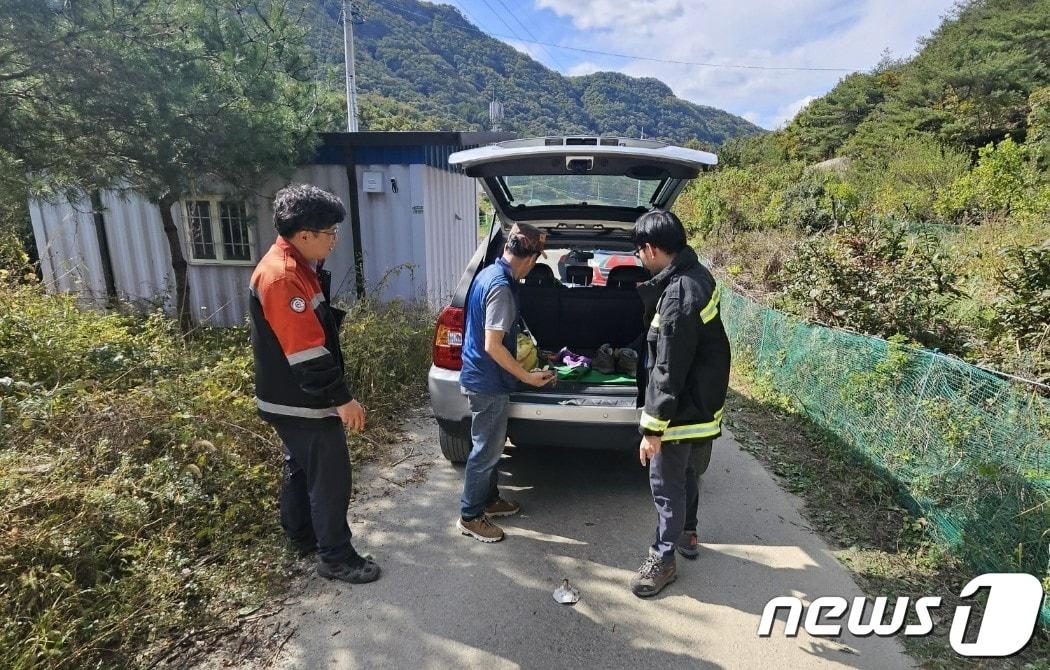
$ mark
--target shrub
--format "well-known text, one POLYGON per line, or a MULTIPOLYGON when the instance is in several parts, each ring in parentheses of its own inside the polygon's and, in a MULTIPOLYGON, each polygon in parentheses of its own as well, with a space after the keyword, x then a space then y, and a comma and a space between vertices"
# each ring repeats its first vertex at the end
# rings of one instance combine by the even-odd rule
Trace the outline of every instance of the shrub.
POLYGON ((999 346, 1016 358, 1012 366, 1033 375, 1044 383, 1050 382, 1050 301, 1050 246, 1028 247, 1013 244, 1000 251, 1002 263, 995 281, 1001 293, 996 301, 994 323, 999 346))
POLYGON ((1046 209, 1036 171, 1028 158, 1026 147, 1007 138, 997 144, 990 143, 980 149, 978 163, 970 172, 957 179, 938 200, 935 208, 942 216, 952 219, 971 219, 992 214, 1017 215, 1022 217, 1043 215, 1050 211, 1046 209))
POLYGON ((871 181, 872 213, 905 221, 931 221, 937 218, 936 203, 956 181, 966 174, 970 162, 966 155, 944 146, 935 139, 921 136, 900 141, 887 149, 888 158, 885 163, 868 169, 866 177, 871 181))
POLYGON ((925 346, 957 351, 961 348, 960 337, 950 317, 950 306, 957 296, 956 273, 948 256, 934 237, 925 234, 911 235, 904 226, 877 220, 842 227, 809 237, 796 245, 793 257, 784 266, 786 283, 783 299, 788 310, 829 325, 848 328, 883 337, 902 335, 925 346))
POLYGON ((781 222, 799 230, 812 232, 827 229, 852 218, 857 202, 855 193, 851 185, 833 170, 817 170, 811 169, 805 171, 783 191, 781 203, 778 214, 781 222))
MULTIPOLYGON (((245 329, 203 329, 185 341, 172 321, 158 314, 147 318, 81 311, 70 297, 47 295, 40 286, 0 281, 0 667, 149 667, 172 638, 229 620, 237 608, 260 602, 282 587, 290 555, 285 553, 275 506, 281 455, 278 439, 254 411, 252 360, 245 329)), ((401 414, 423 395, 432 323, 428 309, 417 304, 382 305, 365 299, 352 306, 344 328, 348 364, 357 394, 369 409, 367 434, 350 442, 355 459, 374 454, 377 443, 396 436, 401 414)))

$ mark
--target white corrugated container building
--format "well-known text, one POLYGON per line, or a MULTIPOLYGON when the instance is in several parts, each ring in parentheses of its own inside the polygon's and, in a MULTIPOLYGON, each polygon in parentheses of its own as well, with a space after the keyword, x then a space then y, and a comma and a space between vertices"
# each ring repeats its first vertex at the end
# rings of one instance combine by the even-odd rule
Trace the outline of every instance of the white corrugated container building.
MULTIPOLYGON (((447 164, 450 153, 511 138, 505 133, 413 132, 325 133, 314 160, 298 168, 290 181, 271 179, 247 200, 233 200, 219 192, 189 195, 172 209, 186 260, 191 306, 198 323, 223 326, 244 325, 247 313, 247 289, 252 269, 277 237, 271 221, 273 195, 288 182, 312 183, 339 196, 349 212, 325 267, 332 272, 333 301, 350 302, 369 291, 384 299, 424 299, 437 308, 447 302, 478 243, 477 191, 473 180, 447 164)), ((52 292, 77 292, 84 303, 102 308, 114 299, 146 308, 162 306, 171 314, 174 303, 174 274, 158 207, 134 192, 102 191, 94 201, 51 203, 31 200, 29 208, 44 281, 52 292)))

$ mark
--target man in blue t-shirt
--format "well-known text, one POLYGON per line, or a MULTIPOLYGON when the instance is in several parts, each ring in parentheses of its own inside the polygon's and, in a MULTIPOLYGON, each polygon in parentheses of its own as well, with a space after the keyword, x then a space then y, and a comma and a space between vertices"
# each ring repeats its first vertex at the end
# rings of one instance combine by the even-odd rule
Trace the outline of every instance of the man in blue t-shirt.
POLYGON ((472 415, 471 435, 473 447, 466 464, 460 514, 455 526, 464 534, 484 542, 498 542, 504 538, 504 530, 490 521, 490 517, 514 515, 520 511, 519 504, 501 498, 497 489, 498 472, 496 467, 506 443, 510 393, 516 389, 519 381, 535 387, 542 387, 554 381, 556 373, 549 371, 527 371, 516 359, 517 324, 520 316, 516 297, 519 281, 531 271, 544 250, 545 234, 530 224, 516 224, 509 233, 502 257, 479 273, 467 294, 464 341, 462 353, 461 387, 469 402, 472 415))

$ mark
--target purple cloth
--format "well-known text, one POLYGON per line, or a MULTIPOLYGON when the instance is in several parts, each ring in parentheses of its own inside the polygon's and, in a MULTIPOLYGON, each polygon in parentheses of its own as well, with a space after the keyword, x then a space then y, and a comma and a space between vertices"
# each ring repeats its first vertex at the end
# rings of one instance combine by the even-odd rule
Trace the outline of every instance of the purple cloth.
POLYGON ((570 367, 578 367, 582 366, 590 368, 592 363, 591 358, 581 355, 567 355, 563 358, 563 362, 570 367))
POLYGON ((559 361, 570 367, 574 367, 585 366, 590 368, 592 364, 591 358, 573 353, 573 352, 566 347, 560 350, 556 355, 556 361, 559 361))

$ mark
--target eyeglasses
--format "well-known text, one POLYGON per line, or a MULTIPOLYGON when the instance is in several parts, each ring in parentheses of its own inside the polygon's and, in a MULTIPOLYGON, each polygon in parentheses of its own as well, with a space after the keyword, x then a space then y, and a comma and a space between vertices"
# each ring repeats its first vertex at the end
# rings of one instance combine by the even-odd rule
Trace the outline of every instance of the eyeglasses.
POLYGON ((338 226, 335 226, 330 229, 326 230, 318 230, 313 232, 320 234, 328 235, 334 238, 337 236, 339 228, 338 226))
POLYGON ((642 250, 642 248, 638 247, 636 247, 632 254, 635 257, 640 259, 640 255, 642 250))

